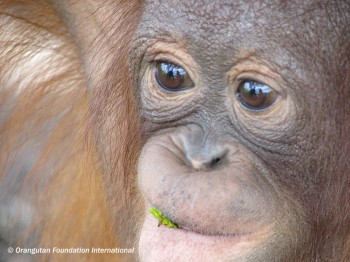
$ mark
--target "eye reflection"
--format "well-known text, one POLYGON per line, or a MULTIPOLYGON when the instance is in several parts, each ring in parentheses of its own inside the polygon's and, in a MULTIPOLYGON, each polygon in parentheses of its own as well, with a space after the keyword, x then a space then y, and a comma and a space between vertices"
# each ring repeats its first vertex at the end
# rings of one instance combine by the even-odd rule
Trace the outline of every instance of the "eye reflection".
POLYGON ((262 110, 267 108, 273 104, 277 97, 276 91, 267 85, 256 81, 250 80, 243 80, 240 84, 237 90, 237 97, 243 106, 251 110, 262 110))
POLYGON ((186 89, 192 88, 194 85, 190 77, 189 77, 187 72, 181 67, 169 62, 157 62, 156 64, 156 68, 155 77, 157 81, 157 82, 163 89, 174 92, 179 91, 186 89))

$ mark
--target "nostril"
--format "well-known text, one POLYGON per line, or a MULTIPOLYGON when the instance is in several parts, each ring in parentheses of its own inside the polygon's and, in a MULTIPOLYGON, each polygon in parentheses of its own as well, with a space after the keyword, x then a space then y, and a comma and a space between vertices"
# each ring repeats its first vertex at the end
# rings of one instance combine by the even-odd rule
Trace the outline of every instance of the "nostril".
POLYGON ((219 157, 214 158, 209 164, 209 167, 213 167, 220 163, 221 162, 221 158, 219 157))
POLYGON ((197 170, 205 170, 215 168, 224 161, 224 156, 221 155, 219 156, 207 159, 204 156, 203 158, 199 157, 194 158, 189 158, 191 164, 193 168, 194 168, 197 170))

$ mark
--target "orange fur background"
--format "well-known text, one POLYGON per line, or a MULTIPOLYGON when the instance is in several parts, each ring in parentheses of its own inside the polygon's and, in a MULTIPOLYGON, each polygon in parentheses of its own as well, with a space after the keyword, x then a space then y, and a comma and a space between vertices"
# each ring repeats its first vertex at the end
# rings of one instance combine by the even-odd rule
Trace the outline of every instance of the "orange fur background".
MULTIPOLYGON (((129 248, 133 246, 124 246, 122 241, 118 242, 112 225, 113 221, 107 202, 96 148, 89 132, 90 103, 78 50, 74 41, 50 5, 45 1, 11 0, 0 3, 0 165, 0 233, 8 238, 1 247, 16 246, 28 248, 33 247, 74 247, 129 248)), ((50 261, 125 261, 133 260, 130 255, 97 254, 93 255, 51 254, 50 261)), ((35 261, 48 261, 47 255, 17 255, 19 259, 35 259, 35 261)), ((2 249, 0 259, 16 260, 15 254, 9 255, 2 249)))

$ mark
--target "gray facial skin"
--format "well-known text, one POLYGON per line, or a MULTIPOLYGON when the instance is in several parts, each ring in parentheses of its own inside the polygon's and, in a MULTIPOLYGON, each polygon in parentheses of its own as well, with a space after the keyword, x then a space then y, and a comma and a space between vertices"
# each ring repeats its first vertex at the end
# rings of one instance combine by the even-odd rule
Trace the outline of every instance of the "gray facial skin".
MULTIPOLYGON (((164 261, 169 259, 191 261, 302 261, 326 256, 321 251, 315 256, 313 248, 327 236, 314 232, 324 218, 316 203, 322 191, 330 190, 319 182, 338 174, 331 171, 341 156, 333 149, 330 157, 328 150, 341 142, 333 135, 342 123, 333 110, 329 110, 334 104, 345 103, 337 94, 343 82, 336 69, 340 66, 339 52, 344 39, 332 30, 331 20, 338 20, 332 6, 325 3, 306 2, 218 1, 147 1, 130 53, 130 60, 137 96, 141 102, 140 107, 144 130, 148 139, 143 149, 139 164, 139 185, 144 195, 146 206, 156 206, 182 228, 185 232, 169 231, 159 233, 155 227, 151 227, 147 219, 141 232, 140 255, 142 261, 164 261), (185 70, 193 82, 193 87, 176 91, 163 89, 156 77, 157 63, 174 63, 185 70), (277 95, 272 104, 261 110, 248 107, 237 93, 242 83, 251 80, 261 83, 277 95), (324 160, 329 158, 329 164, 325 167, 324 160), (189 232, 199 237, 192 239, 189 232), (317 145, 322 139, 322 146, 317 145)), ((325 199, 323 209, 333 212, 330 199, 325 199)), ((338 31, 350 31, 341 24, 337 24, 338 31)), ((337 247, 338 240, 327 245, 337 247)))

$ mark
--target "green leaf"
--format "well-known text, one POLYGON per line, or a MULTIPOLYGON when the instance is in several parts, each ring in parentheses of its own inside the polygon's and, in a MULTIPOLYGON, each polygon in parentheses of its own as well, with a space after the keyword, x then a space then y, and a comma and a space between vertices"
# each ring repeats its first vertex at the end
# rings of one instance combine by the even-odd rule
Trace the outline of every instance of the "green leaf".
POLYGON ((160 226, 162 224, 170 228, 179 228, 179 226, 175 223, 174 223, 168 218, 163 215, 161 211, 155 208, 151 208, 149 211, 154 217, 158 219, 159 223, 158 226, 160 226))

